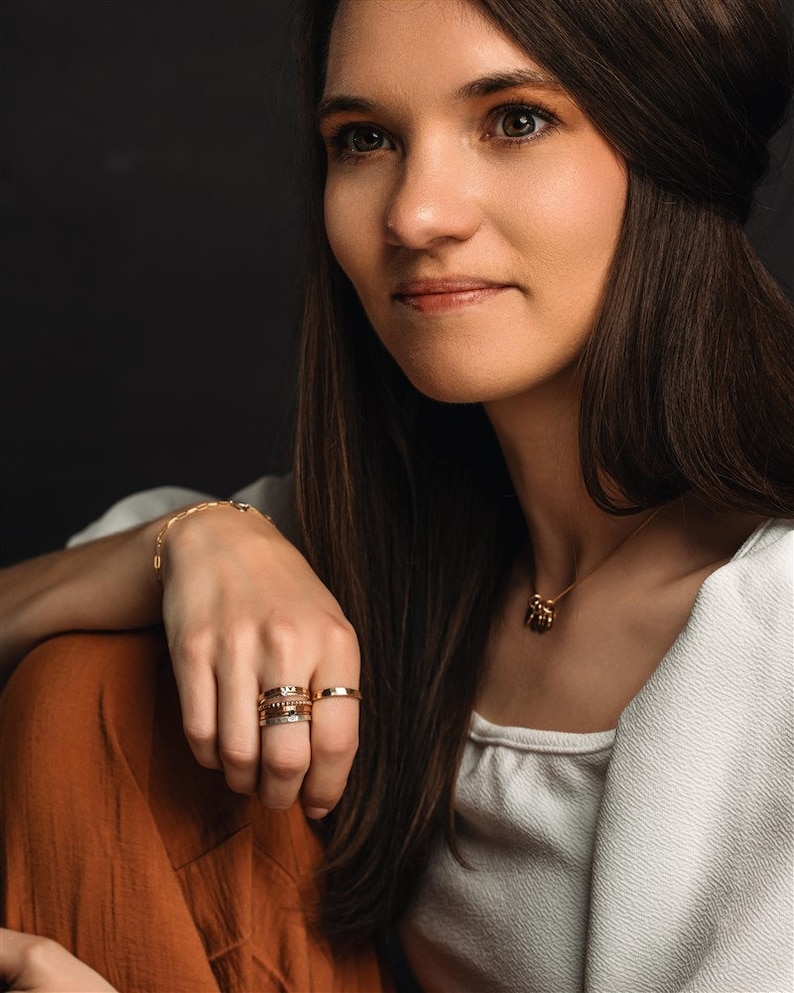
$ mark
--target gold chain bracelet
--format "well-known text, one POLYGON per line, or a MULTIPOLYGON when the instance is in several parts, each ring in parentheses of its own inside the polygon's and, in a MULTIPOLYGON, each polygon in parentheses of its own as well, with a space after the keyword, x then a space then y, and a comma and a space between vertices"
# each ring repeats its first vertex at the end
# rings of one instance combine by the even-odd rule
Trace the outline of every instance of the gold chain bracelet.
POLYGON ((169 519, 163 526, 158 533, 155 540, 155 551, 153 561, 153 565, 157 578, 162 586, 163 581, 162 574, 162 555, 163 547, 167 533, 174 524, 200 511, 218 507, 228 506, 244 513, 252 511, 276 528, 275 523, 271 517, 263 513, 248 503, 231 500, 220 500, 200 503, 183 510, 169 519))

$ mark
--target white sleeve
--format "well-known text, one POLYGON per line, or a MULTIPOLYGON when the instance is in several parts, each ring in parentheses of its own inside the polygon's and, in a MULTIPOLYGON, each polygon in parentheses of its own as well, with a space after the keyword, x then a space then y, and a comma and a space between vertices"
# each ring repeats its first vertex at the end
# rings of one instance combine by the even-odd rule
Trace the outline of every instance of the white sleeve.
MULTIPOLYGON (((102 516, 68 539, 67 547, 71 547, 140 525, 185 506, 220 498, 203 492, 176 486, 164 486, 135 493, 122 499, 108 509, 102 516)), ((272 476, 263 477, 232 495, 231 499, 246 502, 272 517, 280 529, 289 539, 294 540, 295 529, 292 496, 292 476, 272 476)))

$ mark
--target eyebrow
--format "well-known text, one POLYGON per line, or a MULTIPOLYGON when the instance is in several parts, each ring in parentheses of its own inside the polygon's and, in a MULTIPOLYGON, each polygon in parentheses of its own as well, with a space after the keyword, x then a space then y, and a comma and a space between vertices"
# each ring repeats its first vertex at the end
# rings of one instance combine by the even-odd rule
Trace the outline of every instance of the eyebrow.
POLYGON ((363 98, 342 94, 322 100, 318 108, 317 115, 320 121, 339 113, 350 112, 368 114, 377 111, 377 105, 372 101, 363 98))
MULTIPOLYGON (((462 100, 491 95, 507 89, 530 85, 560 91, 564 89, 561 83, 554 77, 534 69, 517 69, 480 77, 461 86, 454 94, 455 98, 462 100)), ((318 108, 317 116, 320 121, 339 113, 355 113, 370 114, 377 111, 378 105, 374 102, 364 98, 351 95, 341 94, 322 100, 318 108)))
POLYGON ((456 92, 455 96, 459 99, 467 99, 490 95, 504 90, 521 86, 540 86, 547 89, 563 90, 562 84, 554 77, 540 71, 531 69, 518 69, 481 77, 463 85, 456 92))

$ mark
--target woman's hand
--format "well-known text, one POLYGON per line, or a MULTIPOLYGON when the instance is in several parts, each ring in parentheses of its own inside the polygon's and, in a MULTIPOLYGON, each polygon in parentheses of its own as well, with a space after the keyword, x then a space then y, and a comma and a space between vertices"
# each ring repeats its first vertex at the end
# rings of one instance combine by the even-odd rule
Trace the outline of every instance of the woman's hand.
POLYGON ((258 793, 264 805, 287 810, 299 797, 308 816, 321 817, 334 807, 342 795, 358 744, 358 701, 348 697, 329 698, 314 703, 312 721, 260 728, 257 706, 258 694, 274 686, 291 685, 310 687, 313 692, 331 686, 359 687, 359 655, 357 639, 341 608, 296 548, 259 515, 243 514, 223 506, 184 519, 169 530, 163 549, 163 616, 180 697, 185 734, 198 761, 205 767, 223 769, 230 788, 240 793, 258 793))
POLYGON ((43 993, 106 993, 115 989, 96 972, 78 960, 60 945, 51 939, 0 928, 0 977, 11 991, 39 991, 43 993))

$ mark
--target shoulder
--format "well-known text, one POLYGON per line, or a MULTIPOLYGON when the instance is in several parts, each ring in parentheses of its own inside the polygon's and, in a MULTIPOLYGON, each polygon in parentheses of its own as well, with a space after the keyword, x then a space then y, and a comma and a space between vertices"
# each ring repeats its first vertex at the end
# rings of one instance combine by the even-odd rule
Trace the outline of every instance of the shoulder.
POLYGON ((761 524, 749 537, 729 562, 712 574, 703 586, 699 600, 713 610, 724 604, 743 613, 761 611, 763 615, 791 618, 792 588, 794 584, 794 521, 787 519, 769 519, 761 524))

